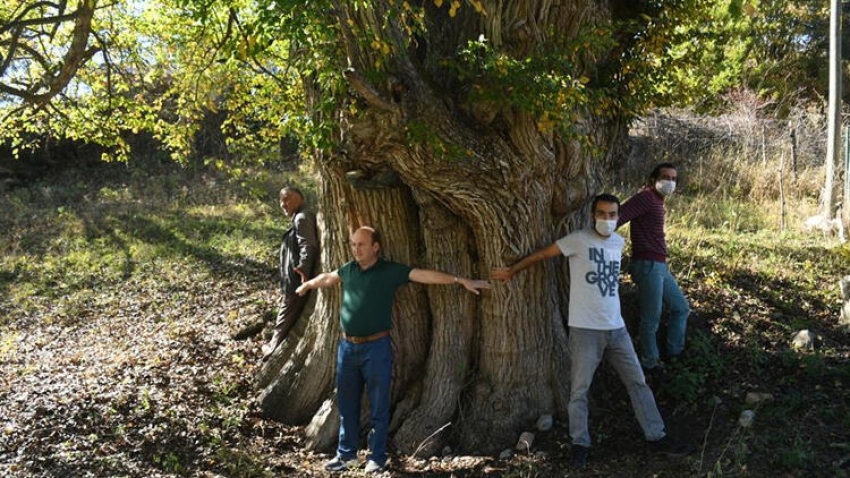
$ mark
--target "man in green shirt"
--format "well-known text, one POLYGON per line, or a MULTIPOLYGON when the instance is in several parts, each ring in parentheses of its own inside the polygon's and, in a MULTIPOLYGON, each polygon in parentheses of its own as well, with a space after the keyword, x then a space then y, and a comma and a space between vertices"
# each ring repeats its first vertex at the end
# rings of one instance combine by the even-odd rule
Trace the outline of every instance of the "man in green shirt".
POLYGON ((392 326, 392 306, 396 289, 410 281, 426 284, 459 284, 478 296, 480 289, 491 289, 489 281, 467 279, 434 270, 413 268, 384 259, 380 254, 382 245, 379 232, 370 227, 361 227, 351 235, 350 245, 354 260, 331 272, 323 273, 304 283, 297 289, 296 294, 303 295, 309 290, 342 284, 343 296, 340 319, 343 334, 338 346, 337 363, 337 388, 340 417, 339 441, 336 456, 324 466, 331 471, 342 471, 360 466, 356 456, 360 432, 361 396, 365 385, 369 398, 371 419, 373 431, 370 435, 370 452, 365 469, 366 473, 379 473, 385 469, 387 436, 390 414, 390 384, 392 372, 392 360, 390 330, 392 326))

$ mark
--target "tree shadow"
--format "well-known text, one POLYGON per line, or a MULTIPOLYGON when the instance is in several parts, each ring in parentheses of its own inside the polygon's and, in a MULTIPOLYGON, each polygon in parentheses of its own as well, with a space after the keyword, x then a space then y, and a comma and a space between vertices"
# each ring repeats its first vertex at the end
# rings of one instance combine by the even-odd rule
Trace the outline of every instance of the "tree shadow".
MULTIPOLYGON (((140 240, 146 243, 157 247, 158 253, 164 256, 174 258, 191 257, 204 264, 213 275, 220 277, 239 278, 249 284, 266 283, 275 275, 276 267, 269 263, 264 263, 240 254, 226 254, 213 247, 186 238, 196 234, 200 240, 213 234, 229 234, 237 228, 243 236, 247 234, 258 240, 266 240, 270 237, 269 231, 263 228, 246 226, 227 219, 212 219, 189 215, 182 218, 169 218, 166 225, 148 216, 133 215, 122 218, 120 222, 126 225, 127 230, 140 240)), ((274 250, 277 245, 268 239, 270 250, 274 250)))
MULTIPOLYGON (((73 171, 31 186, 32 190, 20 190, 6 198, 15 211, 2 221, 15 236, 8 238, 7 247, 19 254, 56 262, 48 273, 31 271, 25 263, 4 263, 0 268, 0 293, 7 295, 16 281, 36 280, 37 293, 51 296, 76 290, 91 289, 111 283, 122 282, 133 276, 142 259, 134 250, 140 241, 152 247, 164 258, 174 259, 191 258, 203 264, 215 277, 239 278, 252 284, 273 282, 276 266, 272 258, 278 245, 280 231, 267 224, 254 224, 242 217, 184 212, 178 209, 179 200, 167 199, 174 194, 185 194, 185 186, 195 180, 182 171, 166 171, 153 189, 149 177, 140 185, 132 177, 139 172, 112 165, 102 165, 87 171, 73 171), (208 242, 211 236, 217 236, 238 251, 239 239, 268 245, 268 262, 237 252, 227 253, 208 242), (98 262, 80 270, 72 270, 63 261, 61 248, 73 251, 84 250, 98 262), (79 234, 69 233, 69 228, 79 228, 79 234), (62 283, 61 292, 55 286, 62 283)), ((199 195, 186 200, 190 207, 228 205, 229 195, 223 192, 234 186, 213 182, 199 195)))

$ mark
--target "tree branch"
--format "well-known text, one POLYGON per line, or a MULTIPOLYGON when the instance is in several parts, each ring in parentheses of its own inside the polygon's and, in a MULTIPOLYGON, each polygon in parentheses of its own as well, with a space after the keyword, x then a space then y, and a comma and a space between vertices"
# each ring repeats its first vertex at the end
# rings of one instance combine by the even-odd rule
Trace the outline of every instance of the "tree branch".
POLYGON ((0 27, 0 34, 1 34, 13 29, 21 29, 34 26, 45 25, 56 25, 68 21, 75 20, 83 14, 82 9, 75 12, 67 14, 47 17, 48 16, 26 19, 16 19, 0 27))
POLYGON ((343 43, 348 59, 348 68, 358 68, 360 65, 354 63, 359 58, 355 50, 359 50, 358 43, 355 36, 351 30, 349 22, 350 19, 348 15, 347 10, 340 5, 339 0, 332 0, 333 9, 338 21, 343 37, 343 43))
POLYGON ((101 49, 97 48, 87 49, 88 39, 91 32, 91 24, 96 5, 96 0, 83 0, 80 5, 75 23, 71 45, 61 62, 62 67, 58 75, 52 77, 47 84, 48 92, 36 97, 36 102, 41 103, 47 102, 65 88, 81 66, 101 49))
POLYGON ((353 68, 348 68, 342 73, 352 88, 371 105, 395 114, 400 114, 400 109, 393 103, 387 100, 368 82, 353 68))

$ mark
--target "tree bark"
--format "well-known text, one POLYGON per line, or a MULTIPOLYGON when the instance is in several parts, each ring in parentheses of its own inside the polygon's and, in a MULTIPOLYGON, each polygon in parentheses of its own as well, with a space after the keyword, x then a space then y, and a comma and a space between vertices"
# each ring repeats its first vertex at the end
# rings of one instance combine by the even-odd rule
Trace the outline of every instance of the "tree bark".
MULTIPOLYGON (((475 15, 467 5, 453 20, 429 2, 425 5, 434 38, 419 39, 419 47, 428 50, 422 59, 399 51, 393 59, 386 88, 369 82, 357 69, 374 61, 349 34, 344 34, 349 65, 346 77, 359 105, 356 115, 341 104, 338 152, 316 157, 320 180, 320 225, 322 240, 322 271, 334 270, 349 260, 347 235, 358 226, 371 225, 385 233, 385 249, 392 260, 474 278, 488 278, 491 268, 508 265, 585 223, 587 201, 601 189, 607 171, 624 144, 625 126, 615 119, 600 119, 576 109, 574 129, 590 139, 586 144, 545 130, 528 110, 462 97, 434 69, 434 60, 481 33, 518 56, 552 31, 574 36, 582 25, 607 21, 611 14, 595 2, 520 2, 487 3, 487 16, 475 15), (411 138, 421 127, 427 131, 426 140, 411 138)), ((430 456, 450 441, 462 449, 491 452, 507 447, 543 413, 565 417, 569 391, 565 324, 569 283, 565 261, 558 259, 528 270, 477 297, 458 287, 407 285, 396 294, 393 335, 392 442, 396 451, 430 456)), ((302 333, 279 349, 259 372, 260 403, 265 416, 287 422, 308 423, 311 447, 325 450, 335 444, 337 420, 333 393, 336 343, 339 335, 340 290, 332 288, 318 291, 315 308, 302 333)), ((374 2, 374 10, 353 9, 337 3, 340 25, 370 25, 397 44, 398 28, 383 23, 382 2, 374 2)))

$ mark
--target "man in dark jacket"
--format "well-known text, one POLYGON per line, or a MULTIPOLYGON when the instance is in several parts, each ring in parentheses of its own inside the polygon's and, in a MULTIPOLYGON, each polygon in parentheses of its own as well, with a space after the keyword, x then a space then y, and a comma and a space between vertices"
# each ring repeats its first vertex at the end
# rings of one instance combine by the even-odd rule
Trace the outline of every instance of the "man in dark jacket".
POLYGON ((302 312, 308 300, 307 296, 300 296, 294 292, 300 285, 313 277, 319 250, 315 217, 303 207, 305 202, 302 192, 295 188, 287 187, 280 190, 280 207, 292 220, 290 228, 284 233, 279 255, 279 270, 281 290, 282 295, 272 337, 268 344, 263 346, 263 359, 268 358, 287 335, 302 312))

